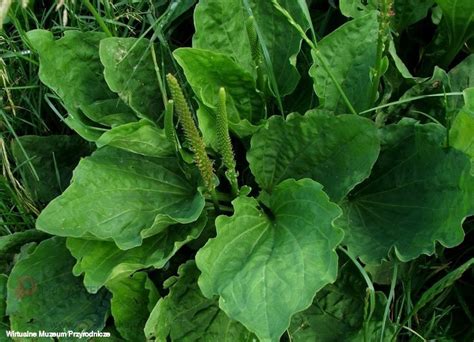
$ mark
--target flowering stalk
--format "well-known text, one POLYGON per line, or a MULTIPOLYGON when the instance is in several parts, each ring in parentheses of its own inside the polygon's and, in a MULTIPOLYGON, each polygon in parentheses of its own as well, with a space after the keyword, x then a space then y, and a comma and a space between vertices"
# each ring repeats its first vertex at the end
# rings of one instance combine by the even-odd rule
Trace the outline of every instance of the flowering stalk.
POLYGON ((253 16, 251 16, 247 19, 246 24, 247 35, 249 40, 252 58, 255 63, 257 66, 260 64, 261 58, 259 47, 258 36, 255 25, 255 20, 253 16))
POLYGON ((377 48, 376 63, 374 70, 374 76, 370 93, 370 104, 372 105, 376 103, 378 90, 380 83, 381 78, 384 72, 384 54, 386 50, 390 34, 390 24, 391 18, 394 14, 392 9, 393 5, 393 0, 379 0, 379 27, 377 48))
POLYGON ((256 27, 255 18, 251 15, 246 21, 246 29, 250 47, 252 59, 255 65, 255 69, 257 74, 257 87, 260 91, 264 92, 267 79, 264 72, 264 65, 262 59, 262 54, 260 50, 260 44, 256 27))
POLYGON ((204 142, 197 128, 181 88, 176 78, 172 75, 168 73, 167 79, 176 112, 185 135, 185 139, 194 155, 194 162, 197 166, 203 179, 205 187, 212 197, 216 210, 218 206, 215 190, 213 165, 206 152, 204 142))
POLYGON ((237 196, 239 192, 238 182, 237 178, 238 174, 236 171, 236 165, 231 140, 229 135, 226 102, 226 91, 222 86, 219 90, 219 100, 218 104, 216 121, 217 129, 217 138, 219 153, 221 154, 224 164, 227 169, 225 173, 231 185, 233 195, 237 196))

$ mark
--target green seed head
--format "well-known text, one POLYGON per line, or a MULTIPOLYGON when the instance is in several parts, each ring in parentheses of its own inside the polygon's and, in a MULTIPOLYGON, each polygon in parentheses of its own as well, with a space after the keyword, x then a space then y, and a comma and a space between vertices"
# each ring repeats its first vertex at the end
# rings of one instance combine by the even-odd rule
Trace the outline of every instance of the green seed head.
POLYGON ((239 191, 238 188, 238 182, 237 177, 238 175, 235 169, 236 165, 231 140, 229 135, 227 114, 226 101, 226 92, 224 88, 220 88, 218 96, 219 99, 218 104, 216 119, 218 147, 220 153, 225 166, 227 168, 226 175, 232 187, 233 195, 237 195, 239 191))
POLYGON ((258 33, 257 35, 255 20, 253 16, 251 16, 247 19, 246 23, 246 27, 247 33, 249 40, 252 58, 256 65, 258 65, 260 61, 261 57, 260 52, 258 38, 258 33))
POLYGON ((194 155, 194 161, 197 166, 204 181, 204 183, 209 192, 214 192, 214 181, 213 183, 214 176, 213 165, 206 152, 204 142, 197 128, 188 105, 181 88, 176 78, 172 74, 167 74, 167 81, 174 103, 174 107, 185 135, 186 142, 188 143, 194 155))
POLYGON ((224 164, 228 169, 235 169, 236 164, 235 162, 233 150, 232 145, 229 134, 228 127, 228 123, 226 103, 226 93, 224 88, 220 88, 219 93, 219 100, 218 104, 216 121, 217 129, 217 135, 218 145, 219 151, 222 156, 224 164))

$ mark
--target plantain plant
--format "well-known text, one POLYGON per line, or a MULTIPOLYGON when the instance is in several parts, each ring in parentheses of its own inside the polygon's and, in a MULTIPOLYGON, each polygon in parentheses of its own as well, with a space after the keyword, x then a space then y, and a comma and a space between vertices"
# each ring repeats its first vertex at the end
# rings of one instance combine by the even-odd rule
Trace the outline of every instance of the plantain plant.
MULTIPOLYGON (((463 222, 474 213, 473 139, 474 97, 472 78, 473 55, 458 54, 459 64, 448 72, 435 67, 432 78, 413 77, 397 53, 398 11, 421 10, 415 2, 401 6, 399 1, 340 1, 339 23, 330 34, 316 23, 313 11, 301 0, 200 0, 194 9, 192 47, 177 47, 169 57, 167 46, 155 39, 112 37, 100 32, 67 31, 57 40, 49 30, 28 31, 28 40, 39 57, 39 77, 65 109, 64 123, 92 146, 93 152, 82 152, 69 184, 49 196, 36 222, 36 229, 54 236, 23 250, 8 279, 6 312, 14 329, 84 330, 115 331, 126 340, 276 341, 287 338, 297 341, 389 341, 404 336, 414 314, 401 314, 414 303, 405 303, 398 317, 393 315, 396 287, 416 262, 464 242, 463 222), (375 291, 384 267, 390 270, 388 291, 375 291), (48 311, 60 297, 68 300, 64 307, 48 311), (55 296, 50 296, 42 283, 57 287, 55 296)), ((432 296, 458 279, 472 265, 472 259, 430 292, 432 296)), ((421 310, 429 295, 414 308, 421 310)), ((441 11, 449 6, 439 0, 441 11)), ((459 52, 459 41, 452 48, 459 52)))

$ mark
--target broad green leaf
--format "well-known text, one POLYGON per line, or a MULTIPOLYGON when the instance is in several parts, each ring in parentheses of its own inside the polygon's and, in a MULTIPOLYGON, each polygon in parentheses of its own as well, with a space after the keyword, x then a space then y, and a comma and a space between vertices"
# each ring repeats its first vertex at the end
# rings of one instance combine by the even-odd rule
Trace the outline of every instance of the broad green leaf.
POLYGON ((155 120, 160 116, 163 109, 163 104, 156 72, 151 53, 152 44, 148 39, 142 38, 122 38, 112 37, 101 40, 100 45, 100 60, 104 66, 104 73, 105 79, 111 90, 117 93, 123 101, 127 103, 139 116, 155 120))
POLYGON ((339 7, 342 14, 347 17, 357 18, 364 15, 373 10, 377 10, 377 0, 339 0, 339 7))
POLYGON ((120 249, 128 249, 141 245, 143 238, 156 234, 171 223, 189 223, 198 219, 204 206, 203 196, 196 190, 197 186, 192 179, 188 180, 182 171, 178 161, 174 158, 151 158, 108 147, 96 151, 92 156, 82 160, 74 172, 71 186, 59 197, 54 200, 42 211, 36 223, 37 229, 56 235, 70 237, 84 237, 115 242, 120 249))
POLYGON ((246 26, 246 21, 249 16, 243 5, 242 0, 201 0, 197 5, 194 12, 194 17, 195 33, 193 37, 193 47, 201 49, 205 49, 223 53, 229 56, 240 65, 243 69, 252 74, 254 73, 255 66, 252 59, 251 49, 246 26))
POLYGON ((23 183, 34 201, 38 201, 43 203, 47 203, 59 195, 69 184, 73 170, 78 163, 80 158, 89 154, 92 150, 90 145, 77 136, 55 135, 49 136, 24 136, 12 141, 12 153, 22 175, 23 183), (32 165, 34 172, 31 168, 32 165))
POLYGON ((464 96, 466 104, 456 116, 451 125, 449 133, 449 139, 451 146, 463 152, 470 157, 472 164, 471 173, 474 173, 474 88, 470 88, 465 91, 465 96, 464 96))
MULTIPOLYGON (((275 7, 271 1, 248 0, 256 23, 259 41, 267 50, 277 85, 280 96, 284 96, 293 92, 300 78, 300 76, 296 68, 296 60, 301 48, 301 43, 302 39, 299 32, 289 23, 287 18, 279 11, 275 7)), ((293 18, 305 31, 309 28, 309 24, 305 18, 304 13, 296 0, 278 0, 279 4, 289 12, 293 18)))
POLYGON ((214 111, 216 110, 218 102, 218 94, 220 87, 225 87, 227 95, 227 108, 230 128, 238 135, 250 135, 256 128, 251 129, 251 124, 257 124, 264 116, 264 103, 261 95, 257 92, 255 82, 251 74, 246 71, 232 60, 229 56, 214 51, 191 48, 179 48, 172 53, 184 71, 186 78, 199 100, 215 115, 214 111), (250 129, 240 129, 246 123, 250 129))
POLYGON ((173 143, 166 136, 164 129, 157 127, 153 122, 143 119, 139 121, 117 126, 106 132, 98 139, 97 143, 98 147, 102 147, 106 145, 116 147, 130 152, 152 157, 164 157, 174 155, 175 151, 173 143))
POLYGON ((10 317, 11 329, 18 331, 37 331, 41 330, 54 332, 61 331, 82 331, 103 330, 109 306, 107 291, 102 291, 98 294, 94 295, 89 294, 83 287, 80 279, 73 276, 71 271, 74 261, 65 246, 65 239, 55 237, 41 242, 32 253, 26 256, 16 263, 12 270, 8 280, 7 313, 10 317))
MULTIPOLYGON (((92 121, 101 123, 108 126, 112 126, 124 124, 138 120, 129 107, 119 98, 114 98, 112 99, 100 100, 90 104, 85 104, 80 107, 87 115, 92 121)), ((75 114, 74 117, 78 117, 75 114)))
MULTIPOLYGON (((374 11, 368 14, 348 22, 323 38, 319 43, 318 54, 323 58, 354 108, 357 112, 367 109, 371 106, 370 100, 371 76, 372 70, 375 66, 377 45, 378 27, 377 15, 374 11)), ((331 110, 339 114, 347 113, 348 110, 330 76, 321 66, 314 52, 312 52, 314 64, 310 69, 310 73, 314 81, 314 88, 320 102, 320 106, 325 109, 331 110)))
POLYGON ((447 31, 448 43, 449 44, 445 55, 440 62, 442 66, 447 66, 451 62, 462 47, 465 42, 474 36, 474 2, 471 0, 435 0, 443 12, 443 17, 441 21, 441 26, 445 27, 447 31))
POLYGON ((268 209, 262 209, 254 198, 240 197, 233 201, 234 213, 232 217, 220 216, 216 219, 217 237, 210 240, 196 255, 197 266, 203 272, 198 282, 202 292, 208 298, 220 295, 219 306, 231 318, 239 321, 262 340, 277 340, 289 326, 291 316, 309 306, 318 290, 335 280, 337 272, 337 255, 334 250, 343 238, 342 231, 333 225, 333 221, 342 214, 340 208, 329 200, 320 184, 309 179, 296 180, 289 179, 276 186, 268 202, 268 209))
MULTIPOLYGON (((474 54, 472 54, 467 57, 461 62, 449 71, 448 74, 450 89, 453 92, 457 92, 464 91, 465 89, 474 87, 474 54)), ((465 102, 462 97, 454 96, 448 98, 449 110, 460 110, 463 106, 465 102)), ((474 107, 474 102, 472 106, 474 107)))
POLYGON ((94 121, 98 123, 109 125, 115 122, 119 124, 124 122, 137 120, 131 110, 124 112, 127 108, 108 87, 103 76, 103 68, 99 58, 99 43, 106 35, 102 33, 93 32, 65 31, 63 39, 54 40, 52 32, 44 30, 32 30, 27 35, 29 40, 40 56, 40 65, 39 76, 42 82, 55 91, 64 103, 70 115, 74 118, 79 115, 77 112, 81 112, 94 121), (105 109, 111 110, 111 113, 101 111, 105 109), (109 114, 117 121, 111 121, 109 114))
POLYGON ((253 335, 243 327, 240 323, 233 321, 219 308, 217 299, 208 299, 202 295, 197 283, 200 272, 193 261, 189 261, 185 264, 181 265, 178 271, 178 277, 173 277, 164 282, 164 287, 169 290, 169 294, 160 300, 153 310, 145 327, 145 334, 148 339, 154 338, 158 341, 166 341, 170 339, 174 341, 196 341, 194 340, 231 342, 238 341, 254 341, 253 335))
POLYGON ((291 325, 288 331, 292 341, 341 341, 361 328, 364 320, 364 309, 366 294, 366 284, 357 269, 350 264, 345 264, 340 266, 337 281, 333 284, 328 285, 318 292, 312 305, 306 310, 295 315, 292 320, 291 325))
POLYGON ((380 132, 383 137, 382 151, 369 179, 360 185, 348 196, 348 200, 343 204, 344 216, 337 222, 345 231, 345 242, 351 251, 366 263, 375 264, 386 258, 392 248, 400 260, 405 261, 413 260, 422 254, 433 254, 436 240, 446 247, 454 247, 463 241, 462 222, 466 216, 472 214, 472 202, 474 187, 474 179, 470 174, 470 161, 463 153, 453 149, 443 147, 446 131, 442 126, 433 124, 421 125, 409 119, 398 124, 389 125, 380 132))
POLYGON ((369 176, 370 171, 378 156, 380 147, 375 126, 372 121, 353 115, 345 115, 335 116, 322 111, 311 111, 303 116, 296 114, 289 115, 286 120, 279 116, 274 116, 269 119, 265 128, 261 129, 252 137, 250 150, 247 155, 251 170, 261 188, 269 192, 284 179, 293 178, 297 179, 310 178, 321 183, 325 191, 333 201, 338 202, 356 185, 369 176))
POLYGON ((195 222, 184 225, 173 225, 169 227, 157 234, 144 240, 142 245, 125 251, 121 250, 112 242, 98 241, 70 238, 67 239, 67 247, 75 258, 77 262, 73 270, 74 275, 78 276, 84 273, 84 284, 88 291, 92 293, 96 292, 104 285, 115 279, 125 277, 138 270, 153 267, 158 269, 164 267, 174 254, 183 246, 187 243, 199 237, 206 224, 206 216, 202 215, 200 219, 195 222))
MULTIPOLYGON (((292 341, 336 342, 341 341, 364 341, 364 335, 367 329, 367 335, 369 341, 379 341, 383 316, 383 312, 386 302, 386 296, 381 292, 377 292, 375 310, 369 323, 365 318, 365 311, 367 307, 367 285, 355 266, 346 262, 340 266, 337 281, 324 287, 316 296, 312 305, 306 310, 297 314, 293 318, 288 332, 292 341)), ((389 342, 394 330, 391 322, 387 322, 384 341, 389 342)))
POLYGON ((35 242, 28 242, 21 246, 19 252, 15 255, 14 262, 15 263, 26 258, 33 253, 35 249, 38 244, 35 242))
POLYGON ((128 341, 145 341, 144 328, 150 312, 149 307, 153 308, 157 299, 156 297, 157 291, 153 283, 152 283, 145 272, 137 272, 131 276, 114 281, 107 285, 107 289, 112 293, 111 306, 111 312, 114 319, 115 326, 122 337, 128 341), (152 293, 152 302, 150 302, 150 293, 152 293))
POLYGON ((405 29, 409 26, 414 24, 421 20, 427 16, 429 11, 434 5, 434 0, 395 0, 393 6, 394 15, 393 16, 391 22, 395 29, 399 32, 405 29))
POLYGON ((33 47, 39 55, 40 59, 40 69, 39 74, 42 81, 56 92, 66 104, 70 104, 76 106, 92 103, 99 100, 110 99, 115 98, 113 92, 109 90, 102 76, 102 67, 99 60, 98 49, 100 40, 104 38, 105 34, 97 32, 89 32, 85 33, 77 31, 66 31, 64 37, 56 40, 50 31, 42 30, 33 30, 28 33, 28 38, 33 47))
POLYGON ((474 87, 474 54, 471 54, 454 67, 448 72, 448 76, 450 81, 451 91, 462 91, 468 88, 474 87))
POLYGON ((9 252, 14 252, 26 243, 38 241, 41 241, 48 237, 49 235, 34 229, 24 231, 16 232, 12 234, 0 236, 0 257, 5 257, 9 252))
POLYGON ((69 110, 68 115, 64 120, 68 127, 75 131, 80 136, 87 141, 94 142, 99 139, 105 130, 104 128, 100 127, 96 127, 96 124, 79 111, 73 111, 69 110))
POLYGON ((196 112, 196 116, 198 121, 199 128, 202 133, 203 139, 206 145, 206 147, 214 149, 216 151, 220 150, 219 149, 217 138, 216 120, 216 116, 214 112, 213 112, 204 105, 200 105, 196 112))

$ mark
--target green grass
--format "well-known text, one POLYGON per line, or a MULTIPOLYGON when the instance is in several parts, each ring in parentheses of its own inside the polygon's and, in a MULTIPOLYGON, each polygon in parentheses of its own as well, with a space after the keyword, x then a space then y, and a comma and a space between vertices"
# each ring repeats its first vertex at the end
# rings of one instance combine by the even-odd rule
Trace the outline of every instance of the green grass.
POLYGON ((155 7, 149 2, 143 1, 132 6, 127 1, 115 3, 95 1, 90 5, 100 13, 95 18, 88 5, 81 2, 66 1, 59 9, 54 1, 49 8, 42 8, 40 3, 35 7, 33 0, 25 9, 17 2, 12 3, 0 35, 0 88, 1 102, 0 131, 1 156, 0 163, 2 170, 0 177, 0 235, 10 234, 16 231, 34 228, 34 217, 38 214, 37 204, 31 202, 28 195, 19 182, 20 176, 13 164, 10 148, 11 141, 19 136, 30 135, 71 134, 69 128, 61 122, 57 108, 62 108, 48 88, 41 83, 38 76, 39 64, 36 56, 31 51, 26 35, 27 31, 38 28, 51 29, 58 37, 66 30, 77 29, 84 31, 104 29, 104 24, 114 36, 141 35, 152 28, 147 22, 146 15, 151 15, 155 7))

